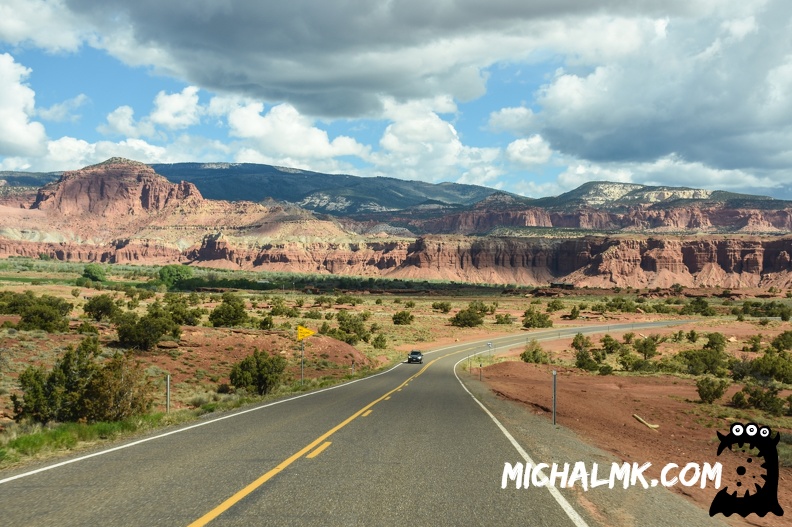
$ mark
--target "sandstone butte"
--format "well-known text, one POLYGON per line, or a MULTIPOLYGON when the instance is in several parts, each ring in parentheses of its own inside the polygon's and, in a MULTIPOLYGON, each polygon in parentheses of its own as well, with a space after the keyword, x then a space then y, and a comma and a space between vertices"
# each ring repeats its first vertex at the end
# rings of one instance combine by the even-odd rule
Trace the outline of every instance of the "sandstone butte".
POLYGON ((192 183, 173 184, 143 164, 115 157, 103 163, 63 174, 60 180, 41 188, 32 203, 5 201, 0 205, 0 257, 45 255, 67 261, 146 264, 178 263, 218 268, 319 273, 531 285, 565 282, 582 287, 667 287, 675 283, 686 286, 755 287, 792 287, 792 212, 788 210, 701 210, 686 208, 655 211, 640 208, 619 214, 591 209, 564 213, 535 209, 497 210, 498 204, 423 221, 422 231, 436 233, 421 236, 363 235, 335 219, 317 215, 291 204, 216 201, 204 199, 192 183), (498 226, 542 226, 586 228, 622 228, 622 234, 582 236, 576 238, 484 236, 468 235, 498 226), (725 235, 710 234, 692 235, 664 234, 663 230, 716 227, 728 222, 741 233, 725 235), (759 236, 749 234, 757 226, 780 234, 759 236), (650 226, 652 234, 642 234, 641 227, 650 226))

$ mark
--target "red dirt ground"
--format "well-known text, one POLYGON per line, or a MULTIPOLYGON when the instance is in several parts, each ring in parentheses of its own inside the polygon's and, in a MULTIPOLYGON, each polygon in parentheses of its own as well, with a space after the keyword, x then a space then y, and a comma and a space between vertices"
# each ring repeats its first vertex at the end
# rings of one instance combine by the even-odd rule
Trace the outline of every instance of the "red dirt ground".
MULTIPOLYGON (((552 369, 557 370, 557 421, 560 426, 569 427, 588 441, 626 461, 642 463, 651 462, 650 477, 659 478, 660 470, 668 463, 676 463, 681 467, 690 462, 722 463, 724 478, 737 468, 737 455, 727 450, 718 458, 716 430, 727 434, 732 421, 706 414, 697 394, 694 379, 674 376, 599 376, 566 366, 529 364, 519 361, 506 361, 484 368, 484 378, 494 392, 503 397, 521 403, 538 415, 552 419, 552 369), (656 432, 633 418, 634 413, 649 423, 660 425, 656 432)), ((788 513, 792 513, 792 468, 781 467, 778 499, 788 516, 779 518, 771 514, 762 519, 753 514, 744 520, 736 514, 726 520, 733 525, 755 525, 777 527, 790 525, 788 513)), ((728 328, 713 328, 737 339, 729 343, 729 351, 736 354, 747 336, 760 332, 769 336, 780 331, 747 324, 731 323, 728 328)), ((672 488, 685 496, 707 510, 717 490, 677 485, 672 488)), ((570 339, 541 344, 554 358, 571 359, 570 339)), ((728 401, 739 386, 733 385, 720 402, 728 401)), ((653 333, 671 333, 680 328, 666 331, 653 331, 653 333)), ((518 354, 522 349, 512 349, 511 354, 518 354)), ((591 339, 598 343, 599 335, 591 339)), ((699 332, 707 330, 695 326, 699 332)))

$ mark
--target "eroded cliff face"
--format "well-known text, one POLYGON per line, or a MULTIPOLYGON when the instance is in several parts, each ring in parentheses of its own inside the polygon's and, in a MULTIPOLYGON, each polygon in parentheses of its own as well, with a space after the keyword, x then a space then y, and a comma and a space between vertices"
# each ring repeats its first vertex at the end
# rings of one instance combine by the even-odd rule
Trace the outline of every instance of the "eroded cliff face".
POLYGON ((764 285, 792 287, 792 236, 704 235, 700 236, 642 235, 595 236, 561 239, 462 235, 504 226, 564 227, 598 230, 650 229, 656 232, 719 229, 723 224, 743 226, 745 230, 792 230, 789 210, 769 211, 635 208, 623 213, 590 209, 568 212, 555 212, 537 208, 494 211, 486 208, 424 221, 424 226, 454 233, 419 237, 405 236, 407 231, 376 230, 376 235, 358 235, 331 218, 320 216, 288 204, 213 201, 204 199, 190 183, 171 184, 147 166, 122 159, 64 174, 60 181, 41 188, 31 208, 0 205, 0 257, 46 255, 60 260, 152 264, 185 263, 193 265, 239 269, 301 272, 533 285, 562 281, 582 286, 665 287, 672 285, 737 287, 764 285))
POLYGON ((540 208, 531 208, 501 211, 491 209, 467 211, 428 219, 413 219, 409 223, 421 231, 436 234, 485 234, 499 227, 515 227, 571 228, 598 231, 647 232, 662 233, 717 233, 730 232, 751 233, 792 232, 792 210, 786 209, 776 210, 728 209, 721 207, 695 207, 655 208, 640 206, 618 212, 590 209, 582 209, 571 211, 556 211, 540 208))
POLYGON ((717 237, 677 239, 606 237, 579 238, 565 240, 510 238, 426 237, 408 240, 327 243, 320 241, 305 243, 296 241, 262 245, 239 245, 219 234, 205 237, 202 243, 184 250, 152 240, 121 241, 109 246, 0 240, 0 256, 37 256, 42 253, 61 260, 166 264, 180 263, 221 268, 427 279, 530 285, 545 285, 554 281, 573 283, 579 287, 667 287, 675 283, 687 286, 716 286, 732 288, 764 286, 792 287, 792 237, 765 240, 752 238, 717 237))
POLYGON ((40 189, 31 208, 52 212, 66 217, 88 215, 101 218, 117 218, 158 212, 177 202, 183 205, 187 202, 197 205, 204 201, 199 191, 192 183, 184 182, 172 184, 145 164, 112 159, 107 162, 82 169, 78 171, 65 172, 59 181, 48 185, 40 189))

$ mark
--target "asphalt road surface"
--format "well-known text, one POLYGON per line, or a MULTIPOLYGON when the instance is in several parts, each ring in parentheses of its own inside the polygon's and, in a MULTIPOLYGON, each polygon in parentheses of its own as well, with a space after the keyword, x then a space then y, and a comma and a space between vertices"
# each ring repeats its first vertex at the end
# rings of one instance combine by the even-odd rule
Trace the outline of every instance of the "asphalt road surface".
MULTIPOLYGON (((484 342, 449 346, 424 354, 424 364, 400 364, 385 373, 324 390, 228 414, 210 416, 202 421, 92 453, 36 467, 0 472, 0 526, 171 526, 432 525, 524 525, 573 526, 621 524, 654 525, 720 525, 665 489, 602 490, 583 493, 578 489, 500 488, 505 463, 546 460, 535 455, 602 456, 568 435, 542 422, 525 421, 514 408, 505 410, 511 433, 477 401, 487 397, 463 386, 454 371, 454 363, 491 348, 484 342), (622 512, 616 517, 600 512, 614 507, 622 512)), ((527 337, 551 339, 593 329, 551 329, 491 339, 492 349, 524 343, 527 337)), ((630 329, 646 329, 650 324, 627 325, 630 329)))

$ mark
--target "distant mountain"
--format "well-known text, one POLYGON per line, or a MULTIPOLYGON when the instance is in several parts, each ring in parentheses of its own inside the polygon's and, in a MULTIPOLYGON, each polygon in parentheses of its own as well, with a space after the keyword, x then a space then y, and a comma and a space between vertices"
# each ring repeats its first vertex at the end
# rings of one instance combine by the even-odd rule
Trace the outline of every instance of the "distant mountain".
POLYGON ((651 206, 659 208, 676 207, 688 205, 722 204, 736 208, 747 206, 755 208, 768 208, 775 209, 788 207, 792 202, 780 200, 765 196, 741 194, 684 187, 656 186, 602 181, 586 182, 578 188, 554 197, 545 197, 533 201, 530 205, 547 209, 566 210, 584 208, 596 208, 606 210, 624 209, 639 206, 651 206))
POLYGON ((699 189, 593 182, 553 198, 532 199, 471 185, 419 183, 394 179, 328 175, 260 165, 194 164, 150 165, 114 157, 103 163, 68 172, 32 192, 19 191, 52 175, 9 173, 0 187, 14 191, 0 200, 0 256, 50 257, 61 260, 160 264, 175 263, 234 269, 343 274, 361 276, 539 285, 561 281, 583 286, 667 287, 672 284, 732 287, 792 286, 792 202, 699 189), (170 173, 170 180, 157 172, 170 173))
POLYGON ((205 198, 232 201, 262 201, 268 198, 293 203, 310 210, 337 215, 347 215, 363 213, 394 211, 424 206, 434 208, 471 205, 499 191, 481 186, 451 183, 441 183, 437 184, 386 177, 362 177, 350 175, 335 175, 260 164, 242 163, 176 163, 172 164, 151 164, 152 168, 172 182, 188 181, 195 184, 205 198))

